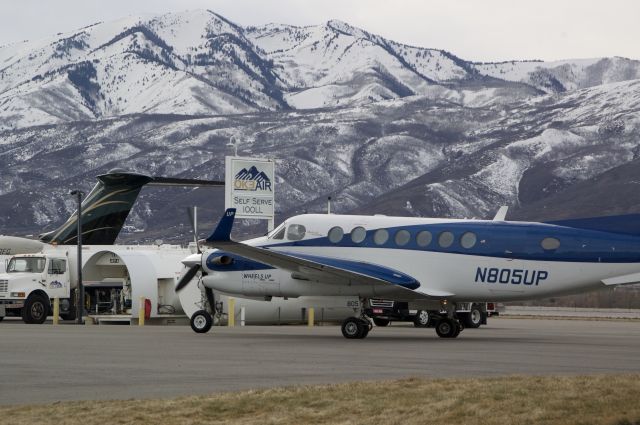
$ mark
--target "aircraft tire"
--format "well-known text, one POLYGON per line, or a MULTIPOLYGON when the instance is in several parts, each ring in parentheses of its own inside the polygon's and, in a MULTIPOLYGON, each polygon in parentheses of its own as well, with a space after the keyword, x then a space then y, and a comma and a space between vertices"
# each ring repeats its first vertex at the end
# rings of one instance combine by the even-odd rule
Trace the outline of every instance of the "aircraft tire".
POLYGON ((192 316, 190 322, 191 328, 197 333, 204 333, 208 332, 211 328, 213 323, 213 319, 211 315, 207 311, 203 310, 197 310, 192 316))
POLYGON ((365 337, 368 332, 369 328, 368 323, 356 317, 349 317, 342 322, 341 329, 343 336, 348 339, 360 339, 365 337))
POLYGON ((454 338, 458 337, 458 336, 462 331, 464 329, 464 325, 458 321, 456 321, 458 320, 454 321, 455 329, 455 330, 454 334, 450 337, 454 338))
POLYGON ((361 323, 362 329, 359 337, 360 339, 364 339, 373 328, 373 325, 369 320, 361 319, 361 323))
POLYGON ((436 332, 439 337, 444 338, 454 338, 458 335, 461 330, 461 328, 455 321, 448 318, 443 318, 439 320, 435 327, 436 332))
POLYGON ((430 323, 429 324, 430 320, 428 311, 424 310, 418 310, 414 318, 414 322, 413 322, 415 327, 428 327, 430 323))
POLYGON ((6 316, 0 316, 0 323, 4 318, 6 316))
POLYGON ((373 318, 373 323, 377 326, 381 327, 385 327, 389 325, 390 324, 390 320, 389 319, 379 318, 373 318))
POLYGON ((22 309, 22 318, 25 323, 32 324, 41 324, 45 322, 49 311, 49 300, 43 296, 38 294, 32 294, 27 299, 22 309))

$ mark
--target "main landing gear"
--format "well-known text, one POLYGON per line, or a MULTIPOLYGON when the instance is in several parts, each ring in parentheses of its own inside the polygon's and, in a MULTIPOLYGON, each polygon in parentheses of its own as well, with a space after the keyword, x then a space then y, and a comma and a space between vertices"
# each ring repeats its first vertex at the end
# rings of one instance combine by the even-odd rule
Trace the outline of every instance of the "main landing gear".
POLYGON ((373 326, 369 320, 365 318, 349 317, 343 321, 341 328, 343 336, 348 339, 362 339, 366 337, 373 326))

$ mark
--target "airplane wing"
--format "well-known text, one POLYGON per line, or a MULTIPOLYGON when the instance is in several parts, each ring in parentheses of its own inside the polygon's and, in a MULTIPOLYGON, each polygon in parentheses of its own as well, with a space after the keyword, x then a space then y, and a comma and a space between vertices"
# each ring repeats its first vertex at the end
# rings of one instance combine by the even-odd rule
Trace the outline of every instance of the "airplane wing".
POLYGON ((294 253, 251 246, 233 241, 229 238, 235 215, 235 209, 228 209, 214 232, 206 241, 208 245, 245 258, 275 267, 291 271, 294 278, 346 285, 373 285, 380 287, 385 296, 392 296, 397 299, 428 299, 449 297, 454 294, 439 291, 414 291, 421 286, 416 279, 406 274, 390 268, 370 263, 329 257, 294 253))

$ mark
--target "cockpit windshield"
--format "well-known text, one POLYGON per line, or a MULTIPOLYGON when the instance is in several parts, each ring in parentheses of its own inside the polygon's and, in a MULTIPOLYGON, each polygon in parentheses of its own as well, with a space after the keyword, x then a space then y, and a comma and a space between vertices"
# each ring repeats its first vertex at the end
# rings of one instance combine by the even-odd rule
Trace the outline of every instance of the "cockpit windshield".
POLYGON ((6 269, 7 273, 16 273, 20 272, 33 273, 41 273, 44 271, 46 263, 46 258, 42 257, 13 257, 9 262, 6 269))
POLYGON ((284 238, 285 230, 285 222, 278 227, 267 235, 271 239, 281 240, 284 238))

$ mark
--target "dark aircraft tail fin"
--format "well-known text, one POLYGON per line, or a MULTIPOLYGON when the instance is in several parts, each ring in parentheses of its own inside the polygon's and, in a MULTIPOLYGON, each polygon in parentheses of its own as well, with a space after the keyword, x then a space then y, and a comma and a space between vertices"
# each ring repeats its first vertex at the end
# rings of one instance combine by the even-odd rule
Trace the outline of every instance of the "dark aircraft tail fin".
MULTIPOLYGON (((82 202, 82 212, 81 219, 83 244, 100 245, 113 245, 127 218, 143 186, 148 185, 171 186, 224 186, 224 182, 160 177, 153 177, 141 174, 117 170, 113 170, 97 177, 98 182, 82 202)), ((61 245, 73 245, 77 243, 77 213, 75 212, 64 224, 54 231, 40 235, 39 239, 43 242, 61 245)))

